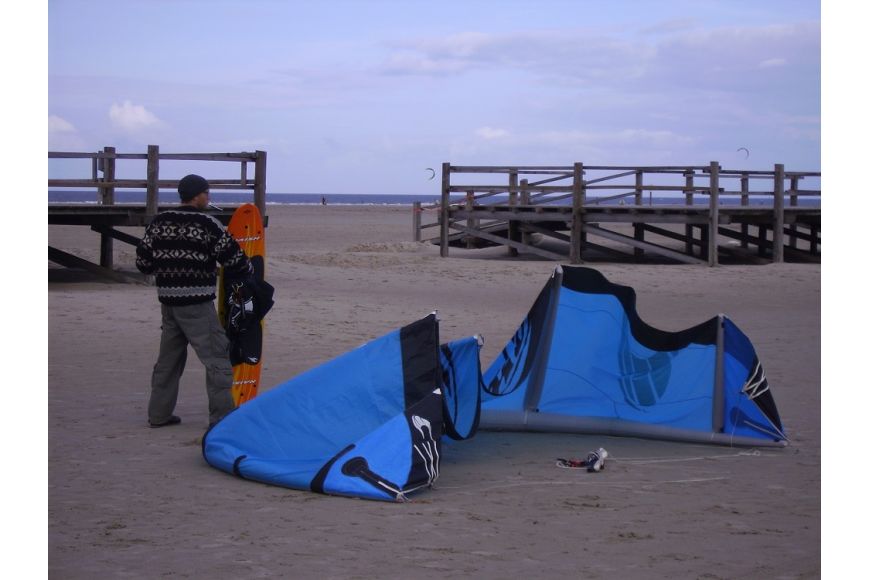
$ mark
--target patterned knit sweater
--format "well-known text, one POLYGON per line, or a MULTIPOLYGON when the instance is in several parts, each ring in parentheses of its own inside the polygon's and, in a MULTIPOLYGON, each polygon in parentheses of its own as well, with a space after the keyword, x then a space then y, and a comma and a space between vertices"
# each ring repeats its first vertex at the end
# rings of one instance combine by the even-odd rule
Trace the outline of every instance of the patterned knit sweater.
POLYGON ((217 263, 223 264, 227 278, 244 278, 253 272, 251 264, 239 245, 218 220, 191 206, 183 206, 159 213, 151 222, 137 248, 136 266, 142 273, 155 275, 158 297, 161 303, 174 306, 189 305, 214 300, 216 296, 217 263))

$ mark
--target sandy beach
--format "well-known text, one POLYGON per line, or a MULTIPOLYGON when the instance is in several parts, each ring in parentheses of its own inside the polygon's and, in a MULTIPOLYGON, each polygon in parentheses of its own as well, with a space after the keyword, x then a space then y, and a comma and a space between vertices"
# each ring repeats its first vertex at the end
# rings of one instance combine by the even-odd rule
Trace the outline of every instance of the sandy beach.
MULTIPOLYGON (((609 280, 636 288, 640 317, 662 330, 681 330, 724 312, 751 338, 765 369, 791 444, 783 449, 747 449, 599 436, 481 432, 471 441, 447 444, 437 487, 414 496, 410 503, 396 504, 332 497, 245 481, 212 468, 202 458, 200 443, 208 422, 203 367, 190 355, 176 412, 184 421, 177 427, 149 430, 146 420, 150 375, 158 349, 160 314, 154 286, 106 282, 48 264, 48 573, 55 578, 491 578, 511 576, 534 578, 814 578, 821 574, 821 419, 821 266, 804 264, 730 265, 718 267, 675 265, 594 264, 609 280), (578 457, 602 445, 612 454, 604 473, 556 468, 556 457, 578 457)), ((557 263, 533 257, 508 258, 504 249, 455 250, 444 260, 434 246, 411 242, 411 207, 269 206, 266 277, 276 289, 274 308, 267 318, 262 385, 265 391, 318 364, 437 310, 442 342, 480 333, 487 339, 480 360, 486 369, 521 321, 557 263)), ((81 226, 49 226, 48 244, 91 260, 98 255, 99 235, 81 226)), ((135 272, 133 246, 115 242, 116 268, 135 272)), ((124 228, 141 237, 142 228, 124 228)))

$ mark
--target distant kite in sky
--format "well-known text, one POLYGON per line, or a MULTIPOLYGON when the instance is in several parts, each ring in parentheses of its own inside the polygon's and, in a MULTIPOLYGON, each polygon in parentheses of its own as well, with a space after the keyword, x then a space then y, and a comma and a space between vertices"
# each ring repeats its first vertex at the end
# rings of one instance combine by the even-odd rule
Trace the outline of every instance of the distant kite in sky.
POLYGON ((432 168, 426 168, 426 171, 432 172, 428 180, 431 180, 435 178, 436 174, 435 170, 432 168))
POLYGON ((748 158, 749 156, 749 151, 747 148, 743 147, 737 149, 738 153, 740 151, 745 151, 745 158, 748 158))

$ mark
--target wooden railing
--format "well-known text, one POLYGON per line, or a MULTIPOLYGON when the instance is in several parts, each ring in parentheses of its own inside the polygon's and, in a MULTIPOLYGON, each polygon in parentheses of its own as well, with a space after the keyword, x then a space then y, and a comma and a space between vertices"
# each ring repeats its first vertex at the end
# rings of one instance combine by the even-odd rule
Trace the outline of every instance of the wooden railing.
POLYGON ((144 205, 146 214, 152 216, 157 213, 159 189, 177 189, 178 179, 160 179, 160 161, 197 161, 232 162, 240 164, 240 179, 223 179, 204 175, 214 190, 249 190, 253 192, 253 202, 265 217, 266 173, 266 152, 262 151, 234 153, 160 153, 157 145, 149 145, 146 154, 117 153, 115 147, 105 147, 101 152, 48 152, 48 159, 91 159, 91 177, 68 179, 48 179, 48 187, 58 189, 96 188, 101 205, 114 205, 116 189, 145 189, 144 205), (138 179, 122 179, 117 177, 117 164, 118 160, 142 160, 146 162, 145 175, 138 179), (252 177, 247 167, 251 162, 254 166, 252 177))
MULTIPOLYGON (((266 151, 232 153, 160 153, 158 146, 149 145, 145 154, 118 153, 114 147, 106 147, 100 152, 48 152, 48 160, 90 160, 90 176, 48 179, 49 189, 96 189, 98 204, 85 206, 53 204, 49 206, 48 214, 49 224, 64 224, 87 225, 100 234, 100 265, 92 264, 56 248, 49 248, 49 260, 71 267, 84 267, 94 272, 114 278, 121 275, 113 271, 113 240, 135 245, 139 240, 128 233, 117 230, 115 226, 144 226, 159 210, 159 190, 177 190, 179 179, 160 179, 161 161, 209 162, 239 163, 240 168, 239 179, 229 179, 210 175, 208 171, 189 171, 189 165, 184 173, 200 173, 209 181, 211 190, 248 190, 252 192, 252 199, 267 224, 266 207, 266 151), (139 178, 120 178, 118 162, 124 160, 145 161, 144 176, 139 178), (116 192, 123 189, 145 190, 141 205, 125 203, 123 207, 116 206, 116 192), (253 176, 249 171, 249 164, 253 164, 253 176)), ((231 213, 231 207, 212 213, 219 219, 228 220, 231 213)))
MULTIPOLYGON (((451 226, 458 221, 450 212, 456 209, 467 210, 482 206, 501 205, 519 208, 537 206, 569 206, 571 215, 571 260, 578 261, 583 231, 583 212, 617 202, 621 206, 641 208, 665 196, 684 208, 706 201, 707 226, 713 234, 708 241, 711 265, 715 265, 720 202, 733 197, 733 205, 769 206, 772 214, 774 261, 782 261, 782 241, 785 205, 798 206, 800 197, 821 198, 821 187, 801 187, 808 181, 820 181, 821 172, 801 171, 786 171, 782 164, 776 164, 772 170, 726 170, 714 161, 704 166, 595 166, 576 163, 572 166, 455 166, 445 162, 442 166, 441 202, 431 205, 418 204, 414 208, 413 230, 414 240, 421 240, 423 229, 439 227, 442 256, 447 256, 451 226), (436 223, 423 223, 422 213, 430 209, 439 216, 436 223)), ((469 221, 468 226, 478 228, 487 225, 469 221)))

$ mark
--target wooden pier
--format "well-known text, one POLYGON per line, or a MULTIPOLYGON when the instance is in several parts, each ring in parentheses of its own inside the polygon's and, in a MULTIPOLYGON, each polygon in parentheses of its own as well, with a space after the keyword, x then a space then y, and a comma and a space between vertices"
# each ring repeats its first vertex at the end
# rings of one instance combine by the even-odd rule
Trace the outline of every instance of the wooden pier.
MULTIPOLYGON (((200 173, 208 180, 212 191, 232 190, 252 191, 252 201, 259 209, 267 224, 265 199, 266 189, 266 151, 232 153, 160 153, 158 146, 151 144, 145 154, 117 153, 114 147, 105 147, 101 152, 48 152, 48 159, 76 159, 90 161, 90 176, 78 178, 48 179, 48 188, 56 190, 95 190, 95 203, 48 203, 48 225, 75 225, 88 226, 100 236, 100 264, 93 263, 57 248, 49 247, 49 260, 66 267, 86 269, 96 274, 115 280, 130 281, 131 277, 113 270, 113 242, 116 240, 136 246, 140 239, 116 228, 120 226, 146 226, 158 212, 169 208, 159 206, 159 192, 166 189, 176 193, 179 179, 160 179, 160 161, 188 162, 179 173, 200 173), (190 169, 190 162, 227 162, 240 164, 240 179, 211 178, 206 172, 190 169), (141 193, 141 203, 116 203, 116 192, 125 189, 141 193), (141 178, 121 178, 122 168, 117 167, 120 160, 139 166, 141 178), (249 175, 248 164, 253 164, 253 175, 249 175)), ((222 210, 209 210, 210 214, 226 224, 238 205, 222 205, 222 210)))
POLYGON ((451 247, 474 248, 505 246, 512 257, 524 253, 561 261, 653 261, 716 265, 722 260, 762 262, 802 261, 819 262, 821 254, 821 193, 819 172, 788 171, 779 163, 770 171, 724 169, 715 161, 706 166, 631 167, 617 166, 583 166, 491 167, 442 165, 441 202, 428 206, 415 203, 413 229, 415 240, 439 244, 442 258, 448 256, 451 247), (426 238, 424 230, 437 227, 437 236, 426 238))

